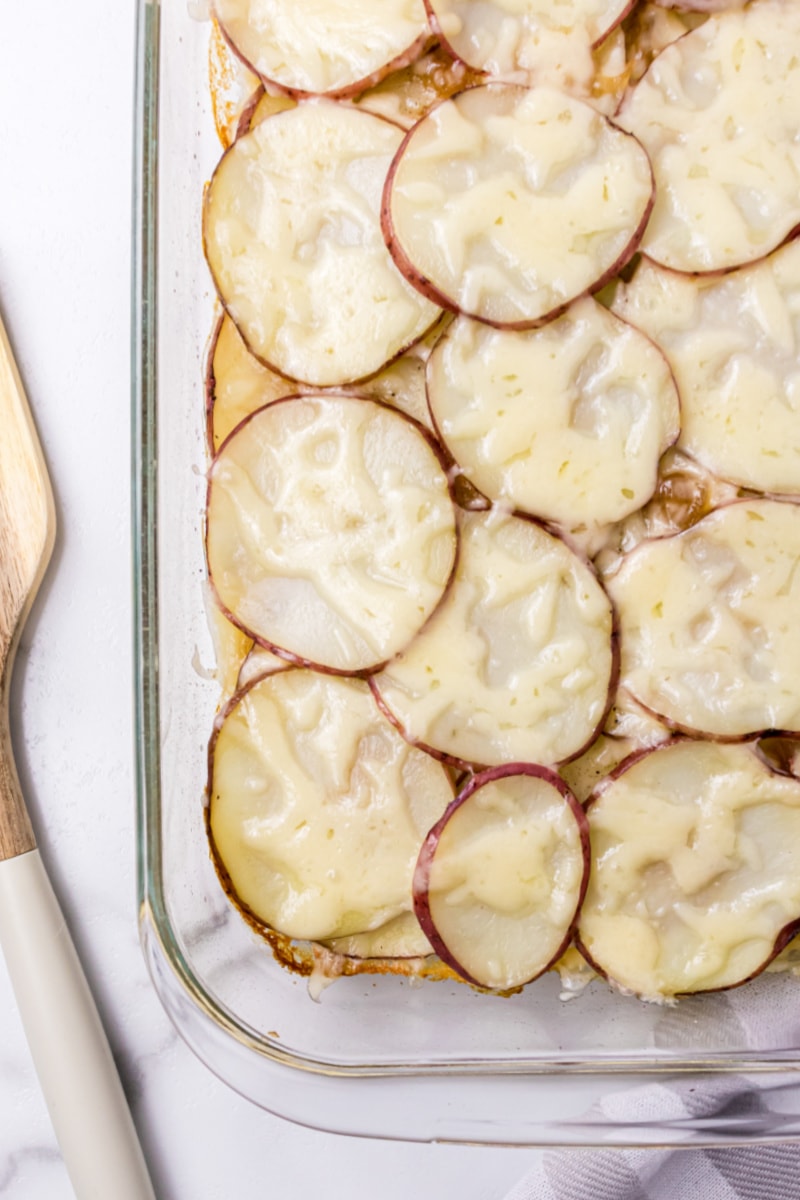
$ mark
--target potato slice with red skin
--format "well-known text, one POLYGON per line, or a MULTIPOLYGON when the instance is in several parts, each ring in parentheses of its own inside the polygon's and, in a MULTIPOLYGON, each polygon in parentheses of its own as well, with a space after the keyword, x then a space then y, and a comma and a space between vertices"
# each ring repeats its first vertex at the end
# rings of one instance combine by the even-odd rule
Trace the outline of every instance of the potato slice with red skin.
POLYGON ((672 374, 664 355, 650 339, 587 296, 547 325, 532 331, 495 330, 464 317, 457 318, 438 341, 427 364, 427 390, 432 416, 441 438, 472 483, 490 499, 567 527, 610 524, 632 514, 651 498, 656 485, 659 460, 680 430, 680 403, 672 374))
POLYGON ((794 239, 755 264, 714 276, 691 276, 671 271, 642 259, 632 279, 616 289, 612 310, 650 336, 661 348, 673 370, 681 394, 682 424, 678 446, 716 475, 742 487, 772 494, 800 495, 800 372, 796 353, 800 337, 800 241, 794 239))
POLYGON ((392 163, 384 188, 382 220, 385 239, 399 268, 423 295, 451 311, 461 312, 492 325, 513 329, 529 329, 562 311, 573 299, 602 287, 634 254, 653 204, 653 180, 649 160, 641 144, 588 105, 550 87, 527 88, 495 83, 469 89, 437 106, 407 134, 392 163))
POLYGON ((237 904, 264 925, 290 937, 313 940, 343 937, 377 929, 410 910, 413 872, 422 838, 452 799, 453 789, 443 765, 406 743, 376 710, 365 682, 296 669, 266 677, 237 694, 219 715, 209 751, 209 830, 213 852, 237 904))
POLYGON ((622 989, 647 1000, 665 1000, 683 994, 738 986, 760 973, 800 929, 800 780, 772 771, 751 746, 682 740, 633 754, 599 786, 586 805, 591 844, 591 874, 579 921, 577 946, 596 970, 622 989))
POLYGON ((474 68, 496 76, 505 76, 522 71, 538 72, 552 64, 560 52, 565 55, 564 70, 575 69, 575 58, 581 64, 580 50, 598 46, 634 6, 636 0, 574 0, 556 5, 550 0, 467 0, 425 0, 434 27, 453 54, 474 68))
POLYGON ((419 921, 437 954, 468 982, 491 990, 516 989, 540 976, 559 958, 570 942, 588 879, 588 830, 583 810, 562 780, 548 769, 532 764, 508 764, 474 776, 426 837, 414 873, 414 907, 419 921))
POLYGON ((321 99, 274 114, 237 139, 219 161, 206 192, 203 214, 204 249, 217 291, 252 354, 281 375, 317 387, 334 387, 367 379, 425 335, 441 314, 439 308, 426 300, 400 275, 383 241, 380 223, 381 194, 388 169, 404 135, 393 123, 351 106, 321 99))
POLYGON ((533 520, 494 510, 459 511, 459 557, 451 585, 440 606, 413 640, 370 681, 378 703, 410 741, 457 765, 499 766, 512 760, 557 764, 577 755, 596 737, 609 709, 617 675, 616 631, 612 607, 591 568, 560 539, 533 520))
POLYGON ((223 444, 209 471, 206 542, 209 577, 223 610, 261 645, 295 661, 338 673, 351 674, 375 669, 408 643, 441 601, 455 565, 457 545, 454 508, 437 444, 422 426, 387 405, 356 396, 329 393, 291 397, 269 404, 246 419, 223 444))
POLYGON ((683 533, 638 544, 622 561, 617 572, 604 580, 619 617, 621 653, 621 682, 640 703, 675 729, 728 740, 741 740, 768 730, 800 731, 800 629, 796 620, 800 598, 800 507, 796 503, 744 498, 712 512, 683 533))
POLYGON ((306 0, 300 5, 294 0, 215 0, 215 14, 226 37, 245 63, 263 79, 298 97, 321 95, 340 99, 356 95, 397 69, 413 61, 423 49, 430 36, 423 0, 348 0, 347 4, 332 5, 324 0, 306 0))
POLYGON ((615 120, 640 138, 651 156, 656 180, 656 203, 640 247, 651 259, 672 270, 701 273, 727 270, 759 259, 780 245, 800 223, 800 166, 795 149, 800 132, 800 76, 795 65, 800 49, 800 9, 784 0, 754 0, 744 8, 718 13, 665 49, 626 98, 615 120))

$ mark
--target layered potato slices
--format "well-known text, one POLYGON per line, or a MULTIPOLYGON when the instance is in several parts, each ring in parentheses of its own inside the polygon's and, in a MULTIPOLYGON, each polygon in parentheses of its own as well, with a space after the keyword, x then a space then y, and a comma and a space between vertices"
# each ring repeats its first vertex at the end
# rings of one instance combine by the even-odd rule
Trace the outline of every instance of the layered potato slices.
POLYGON ((456 978, 487 992, 514 993, 555 968, 653 1003, 744 984, 777 960, 800 928, 800 245, 800 13, 795 0, 390 0, 356 1, 214 0, 214 55, 226 54, 242 85, 220 159, 203 199, 203 246, 221 310, 207 359, 204 418, 209 452, 206 551, 223 694, 210 741, 206 821, 214 866, 233 904, 285 962, 329 977, 373 971, 456 978))

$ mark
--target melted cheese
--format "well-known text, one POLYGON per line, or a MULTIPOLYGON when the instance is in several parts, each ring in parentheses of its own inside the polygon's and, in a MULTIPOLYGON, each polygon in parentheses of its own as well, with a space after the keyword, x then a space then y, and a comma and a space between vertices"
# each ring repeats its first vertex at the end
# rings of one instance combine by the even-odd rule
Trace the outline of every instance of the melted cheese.
POLYGON ((461 974, 482 986, 500 989, 520 986, 543 972, 561 951, 576 915, 586 868, 580 828, 570 804, 549 779, 517 774, 493 779, 487 774, 486 781, 453 810, 440 832, 426 868, 421 857, 415 880, 415 891, 422 894, 437 936, 433 944, 461 974))
POLYGON ((425 41, 428 31, 423 0, 303 0, 302 5, 293 0, 215 0, 216 13, 227 35, 247 62, 263 77, 286 88, 303 93, 347 94, 364 87, 369 80, 387 72, 401 58, 412 58, 425 41))
POLYGON ((664 50, 628 98, 616 120, 639 137, 652 158, 656 181, 656 203, 641 247, 653 260, 679 271, 713 271, 749 262, 773 250, 800 220, 800 156, 796 148, 800 131, 800 73, 795 67, 800 48, 800 9, 782 0, 755 0, 742 11, 729 11, 714 17, 664 50))
POLYGON ((328 395, 282 400, 259 411, 230 437, 213 463, 209 479, 207 543, 210 578, 223 605, 253 637, 308 661, 339 670, 356 671, 379 664, 407 644, 439 603, 451 573, 456 551, 455 518, 446 475, 428 441, 411 422, 394 411, 367 399, 328 395))
POLYGON ((431 0, 431 9, 444 36, 456 55, 472 66, 496 76, 507 76, 523 72, 537 83, 563 84, 567 90, 592 78, 591 47, 601 41, 629 8, 629 0, 569 0, 555 5, 551 0, 431 0))
POLYGON ((393 251, 436 289, 443 299, 463 312, 493 324, 529 327, 596 285, 630 256, 652 200, 652 178, 648 159, 638 142, 622 133, 588 105, 549 88, 526 89, 497 84, 471 89, 439 106, 413 129, 396 163, 389 196, 389 214, 393 251))
POLYGON ((439 311, 406 282, 395 267, 382 238, 379 213, 382 190, 389 164, 402 139, 402 131, 372 114, 321 100, 277 114, 238 139, 222 159, 208 188, 204 213, 205 252, 222 301, 254 354, 290 378, 325 387, 369 376, 425 333, 439 311))
POLYGON ((713 735, 737 737, 769 729, 800 730, 800 629, 797 618, 800 595, 800 510, 796 504, 757 500, 737 502, 714 512, 681 535, 643 543, 627 556, 617 574, 606 581, 619 615, 621 647, 621 681, 643 704, 678 726, 713 735))
POLYGON ((492 330, 459 317, 436 346, 429 363, 428 386, 431 410, 444 442, 475 486, 492 499, 566 525, 611 523, 639 509, 653 495, 660 456, 678 434, 680 416, 677 392, 666 360, 649 339, 616 318, 590 298, 576 302, 562 317, 537 330, 525 332, 492 330))
POLYGON ((415 958, 430 955, 433 951, 429 940, 422 930, 413 912, 406 912, 374 930, 327 940, 325 944, 333 953, 347 957, 360 958, 415 958))
POLYGON ((237 900, 273 929, 292 937, 320 939, 346 936, 379 927, 410 908, 413 871, 422 838, 453 797, 446 771, 423 752, 410 748, 379 714, 365 683, 294 670, 268 678, 251 688, 225 716, 214 746, 210 795, 210 827, 215 850, 230 878, 237 900))
POLYGON ((786 494, 800 492, 800 245, 794 241, 756 265, 709 279, 681 276, 643 261, 632 282, 616 291, 614 310, 650 335, 663 350, 672 366, 681 396, 683 418, 679 445, 717 474, 744 487, 786 494))
POLYGON ((777 936, 790 923, 800 919, 800 781, 773 774, 748 747, 684 741, 650 753, 608 783, 588 809, 592 851, 590 882, 580 919, 579 936, 590 957, 615 983, 647 999, 669 998, 679 993, 733 986, 759 971, 773 955, 777 936))
POLYGON ((554 763, 571 756, 586 745, 604 717, 613 666, 611 606, 590 570, 561 542, 534 523, 496 512, 460 513, 460 546, 456 574, 442 605, 410 645, 373 680, 380 696, 412 740, 465 761, 487 765, 518 761, 554 763))

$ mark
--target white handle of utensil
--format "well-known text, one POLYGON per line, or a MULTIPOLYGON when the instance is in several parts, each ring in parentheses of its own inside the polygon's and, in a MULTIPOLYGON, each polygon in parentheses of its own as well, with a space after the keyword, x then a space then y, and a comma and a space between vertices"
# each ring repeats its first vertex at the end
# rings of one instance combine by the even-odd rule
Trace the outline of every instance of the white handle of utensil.
POLYGON ((155 1200, 131 1116, 103 1027, 63 916, 37 849, 0 862, 0 939, 33 1058, 70 1179, 78 1200, 155 1200))

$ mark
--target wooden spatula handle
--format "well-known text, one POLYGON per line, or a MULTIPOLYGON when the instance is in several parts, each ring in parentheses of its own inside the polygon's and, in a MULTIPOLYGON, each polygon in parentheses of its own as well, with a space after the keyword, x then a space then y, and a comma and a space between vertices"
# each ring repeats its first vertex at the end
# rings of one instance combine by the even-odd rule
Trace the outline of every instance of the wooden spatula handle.
POLYGON ((0 861, 33 850, 37 844, 23 798, 16 772, 10 741, 7 704, 4 696, 0 693, 0 861))
POLYGON ((156 1200, 107 1040, 63 916, 37 849, 0 862, 0 939, 37 1071, 77 1200, 156 1200))

